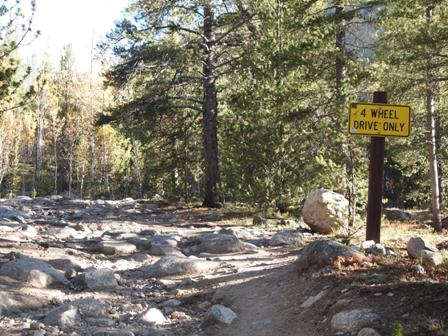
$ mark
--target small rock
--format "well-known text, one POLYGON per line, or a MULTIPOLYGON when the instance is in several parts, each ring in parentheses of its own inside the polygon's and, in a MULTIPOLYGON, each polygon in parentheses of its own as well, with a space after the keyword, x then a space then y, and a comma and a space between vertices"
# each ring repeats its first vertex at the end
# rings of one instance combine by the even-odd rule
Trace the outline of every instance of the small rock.
POLYGON ((156 308, 151 308, 148 310, 142 315, 141 320, 142 322, 150 324, 157 325, 163 324, 167 322, 166 318, 160 310, 156 308))
POLYGON ((117 324, 115 320, 107 318, 93 318, 87 317, 83 319, 87 324, 91 326, 104 327, 113 327, 117 324))
POLYGON ((53 325, 58 326, 62 328, 73 327, 77 325, 81 322, 81 318, 77 307, 70 305, 63 305, 52 310, 48 312, 44 320, 44 325, 53 325))
MULTIPOLYGON (((445 240, 438 244, 437 246, 439 250, 446 249, 448 249, 448 239, 445 239, 445 240)), ((443 227, 446 228, 448 228, 448 226, 443 227)), ((447 219, 448 221, 448 218, 447 219)))
POLYGON ((420 259, 422 260, 423 264, 431 267, 439 265, 443 262, 443 257, 437 248, 437 247, 421 237, 415 236, 410 239, 407 245, 407 250, 408 254, 411 258, 420 259))
POLYGON ((321 292, 314 296, 310 296, 306 301, 301 304, 301 308, 305 308, 305 309, 309 308, 315 303, 321 299, 326 293, 326 291, 321 291, 321 292))
POLYGON ((82 317, 98 318, 102 318, 106 316, 106 310, 104 302, 100 300, 91 298, 87 298, 83 299, 80 299, 72 302, 69 304, 77 307, 79 312, 82 317))
POLYGON ((203 301, 205 302, 202 302, 198 304, 198 308, 199 308, 203 310, 207 310, 211 305, 212 304, 208 301, 203 301))
POLYGON ((365 261, 367 258, 359 252, 347 246, 331 240, 317 240, 312 242, 302 250, 296 263, 298 272, 300 273, 312 267, 320 267, 331 266, 336 258, 339 257, 350 259, 354 262, 358 262, 365 261))
POLYGON ((239 252, 243 252, 246 250, 250 250, 255 248, 255 246, 241 241, 235 236, 226 234, 205 233, 192 237, 183 243, 189 246, 185 250, 184 248, 184 253, 189 254, 198 254, 203 253, 218 254, 222 254, 239 252))
POLYGON ((92 290, 109 289, 113 289, 118 287, 118 283, 113 271, 109 269, 92 269, 75 277, 73 280, 74 285, 78 288, 92 290))
POLYGON ((154 235, 150 240, 153 245, 163 245, 173 247, 177 247, 179 242, 182 238, 181 236, 176 234, 172 235, 157 234, 159 235, 154 235))
POLYGON ((195 279, 194 281, 191 277, 187 277, 185 278, 184 278, 180 284, 180 286, 184 286, 184 287, 193 285, 195 283, 195 279))
POLYGON ((8 276, 17 280, 26 282, 29 286, 40 288, 45 288, 54 283, 67 285, 69 282, 63 274, 45 262, 40 260, 29 258, 22 258, 18 259, 15 259, 4 264, 0 269, 0 275, 8 276))
POLYGON ((392 256, 396 256, 397 254, 392 248, 386 247, 386 255, 392 256))
POLYGON ((15 210, 11 208, 2 206, 1 208, 0 206, 0 217, 11 219, 15 219, 18 217, 26 218, 30 218, 30 216, 26 213, 22 211, 15 210))
POLYGON ((223 303, 227 296, 227 294, 223 289, 219 289, 217 290, 216 290, 212 297, 211 302, 215 304, 218 303, 223 303))
POLYGON ((351 304, 351 300, 347 299, 340 299, 334 303, 329 309, 329 311, 330 315, 334 315, 334 314, 339 312, 347 308, 351 304))
POLYGON ((365 242, 361 243, 360 248, 365 250, 370 248, 376 244, 374 240, 369 240, 367 241, 363 241, 365 242))
POLYGON ((92 334, 92 336, 135 336, 135 335, 132 331, 128 330, 117 330, 100 328, 100 329, 95 330, 92 334))
POLYGON ((362 328, 366 327, 379 319, 380 317, 369 309, 355 309, 348 311, 343 311, 334 315, 331 320, 331 325, 333 329, 345 332, 357 332, 362 328))
POLYGON ((165 279, 161 279, 156 281, 157 283, 165 287, 166 289, 171 290, 176 288, 177 286, 177 282, 173 280, 165 279))
POLYGON ((270 239, 269 244, 271 246, 289 245, 297 247, 302 247, 303 245, 303 236, 301 232, 294 230, 287 230, 278 232, 270 239))
POLYGON ((422 250, 421 256, 423 264, 428 266, 430 267, 434 267, 442 264, 443 262, 443 257, 441 253, 439 252, 435 252, 424 250, 423 252, 422 250))
POLYGON ((52 277, 48 274, 40 270, 36 269, 31 269, 28 274, 27 285, 37 288, 46 288, 50 286, 53 281, 52 277))
POLYGON ((260 320, 252 322, 252 326, 257 329, 262 329, 272 324, 272 320, 260 320))
POLYGON ((363 328, 358 332, 357 336, 381 336, 375 329, 369 328, 363 328))
POLYGON ((76 277, 77 273, 77 271, 72 267, 71 267, 67 269, 64 274, 66 278, 70 280, 76 277))
POLYGON ((149 252, 151 255, 160 256, 170 256, 185 257, 185 256, 180 250, 175 247, 170 246, 168 245, 164 245, 152 244, 149 252))
POLYGON ((184 258, 172 256, 163 257, 153 265, 142 267, 143 271, 145 272, 147 277, 160 277, 176 275, 189 275, 205 273, 213 269, 218 265, 213 262, 200 260, 196 260, 191 258, 184 258))
POLYGON ((225 216, 222 214, 208 214, 206 217, 206 219, 212 221, 216 221, 220 220, 225 216))
POLYGON ((180 306, 182 304, 181 301, 180 301, 176 299, 172 299, 168 300, 163 303, 162 302, 162 306, 167 307, 176 308, 180 306))
POLYGON ((80 239, 84 238, 86 234, 82 232, 78 231, 71 227, 64 227, 62 228, 50 228, 47 233, 48 234, 52 236, 56 237, 59 239, 67 239, 71 238, 80 239))
POLYGON ((74 327, 81 322, 81 317, 94 318, 103 318, 105 315, 105 307, 103 302, 99 300, 86 298, 74 301, 67 304, 62 305, 48 312, 45 317, 44 322, 45 325, 49 325, 58 326, 62 328, 74 327))
POLYGON ((398 209, 383 209, 383 213, 387 219, 391 220, 406 221, 412 221, 417 220, 415 216, 405 211, 398 209))
POLYGON ((436 246, 432 244, 425 239, 421 237, 417 236, 415 236, 409 239, 407 246, 407 251, 410 257, 418 259, 419 258, 421 258, 421 254, 423 250, 427 250, 433 252, 439 252, 439 251, 436 246))
POLYGON ((9 313, 10 308, 12 307, 13 303, 8 297, 6 294, 0 293, 0 316, 3 316, 9 313))
POLYGON ((144 229, 139 232, 140 237, 141 236, 153 236, 159 233, 154 229, 144 229))
POLYGON ((186 290, 182 290, 182 289, 177 288, 172 290, 171 289, 170 294, 171 294, 177 297, 181 297, 185 296, 187 292, 186 290))
POLYGON ((381 256, 386 255, 386 249, 383 245, 378 243, 379 244, 373 244, 375 245, 371 246, 366 249, 365 249, 368 254, 371 254, 377 256, 381 256))
POLYGON ((175 311, 170 314, 170 318, 174 320, 179 320, 183 321, 188 320, 190 319, 190 315, 189 317, 186 313, 179 311, 175 311))
POLYGON ((416 265, 412 265, 411 268, 413 271, 414 272, 419 275, 425 275, 426 273, 425 269, 421 265, 417 264, 416 265))
POLYGON ((24 224, 22 227, 22 229, 21 234, 27 238, 32 239, 36 237, 38 233, 36 229, 36 228, 32 227, 34 226, 24 224))
POLYGON ((169 315, 173 313, 175 311, 174 308, 170 307, 163 307, 163 312, 165 315, 169 315))
POLYGON ((222 323, 227 324, 231 324, 237 317, 237 315, 230 309, 222 305, 218 304, 214 305, 208 310, 206 319, 207 323, 219 322, 222 323))
POLYGON ((98 248, 101 253, 108 255, 128 255, 133 253, 137 251, 137 246, 133 244, 127 242, 117 241, 103 241, 99 243, 98 248))
POLYGON ((34 336, 44 336, 46 333, 44 331, 38 330, 34 330, 36 331, 33 331, 31 335, 34 336))
POLYGON ((268 220, 265 218, 261 216, 257 216, 259 215, 253 217, 253 225, 263 225, 267 224, 268 220))
POLYGON ((150 239, 138 237, 133 237, 129 239, 128 238, 128 243, 135 245, 138 250, 144 250, 142 251, 150 250, 152 246, 152 243, 150 239))
POLYGON ((45 328, 45 325, 43 323, 36 321, 34 321, 30 323, 30 330, 41 330, 45 328))

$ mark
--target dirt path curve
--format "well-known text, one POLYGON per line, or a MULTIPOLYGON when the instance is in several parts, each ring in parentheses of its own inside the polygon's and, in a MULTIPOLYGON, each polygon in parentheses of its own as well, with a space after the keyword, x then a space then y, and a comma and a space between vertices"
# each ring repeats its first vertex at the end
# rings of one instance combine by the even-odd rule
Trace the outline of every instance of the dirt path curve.
POLYGON ((206 334, 216 336, 248 336, 252 335, 265 336, 281 335, 286 336, 317 336, 312 327, 303 321, 301 317, 303 309, 299 307, 303 299, 302 289, 304 285, 300 281, 292 266, 290 259, 279 263, 271 263, 278 258, 273 258, 266 269, 253 272, 247 271, 247 277, 241 277, 237 283, 223 287, 226 298, 225 303, 229 304, 238 314, 238 319, 230 326, 208 329, 206 334))

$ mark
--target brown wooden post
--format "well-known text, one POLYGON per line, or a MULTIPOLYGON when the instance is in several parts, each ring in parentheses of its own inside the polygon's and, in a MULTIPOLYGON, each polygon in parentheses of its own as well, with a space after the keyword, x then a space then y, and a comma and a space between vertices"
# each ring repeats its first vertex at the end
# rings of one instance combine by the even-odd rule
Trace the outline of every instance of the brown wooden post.
MULTIPOLYGON (((368 190, 367 219, 366 240, 373 240, 377 243, 380 243, 382 205, 384 167, 385 137, 371 137, 370 154, 369 185, 368 190)), ((387 104, 387 92, 377 91, 379 92, 374 92, 373 99, 373 103, 378 103, 387 104)))

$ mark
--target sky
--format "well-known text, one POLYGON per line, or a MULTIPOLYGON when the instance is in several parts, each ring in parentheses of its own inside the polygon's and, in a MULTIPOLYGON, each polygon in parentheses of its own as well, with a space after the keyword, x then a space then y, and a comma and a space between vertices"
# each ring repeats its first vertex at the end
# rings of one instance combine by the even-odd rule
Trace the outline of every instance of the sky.
MULTIPOLYGON (((114 21, 122 17, 122 13, 130 0, 36 0, 36 10, 34 23, 32 27, 34 31, 41 30, 41 35, 31 45, 24 48, 21 55, 27 60, 31 60, 33 55, 40 61, 45 53, 50 54, 54 64, 58 64, 63 47, 69 44, 72 44, 75 59, 75 69, 84 72, 90 72, 91 64, 91 60, 92 38, 95 46, 114 26, 114 21)), ((93 67, 98 70, 98 63, 93 67)))

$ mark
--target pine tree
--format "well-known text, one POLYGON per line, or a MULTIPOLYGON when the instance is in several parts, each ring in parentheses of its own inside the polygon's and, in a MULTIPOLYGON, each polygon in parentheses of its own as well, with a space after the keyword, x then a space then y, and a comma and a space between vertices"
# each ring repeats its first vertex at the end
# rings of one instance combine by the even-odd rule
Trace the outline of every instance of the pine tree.
POLYGON ((445 49, 448 34, 448 30, 445 23, 448 17, 447 1, 429 1, 423 0, 421 1, 388 1, 381 14, 382 19, 381 26, 384 31, 378 44, 377 53, 386 68, 382 71, 384 85, 396 97, 406 103, 411 103, 415 106, 414 127, 414 134, 410 141, 414 141, 412 152, 416 154, 416 149, 423 155, 421 148, 426 148, 426 153, 431 194, 431 203, 434 229, 441 231, 440 204, 440 183, 439 170, 440 164, 437 159, 439 138, 437 121, 440 120, 439 112, 443 107, 442 93, 446 90, 447 79, 445 75, 448 65, 445 49), (426 118, 422 117, 424 110, 426 118))
MULTIPOLYGON (((129 17, 121 21, 114 32, 109 37, 109 43, 119 43, 112 49, 119 61, 108 74, 109 83, 119 88, 134 81, 138 76, 140 88, 134 90, 135 94, 130 102, 120 107, 121 112, 138 120, 143 114, 146 119, 156 119, 168 116, 175 122, 176 116, 183 113, 189 115, 188 119, 195 121, 199 114, 202 120, 203 153, 204 161, 204 206, 217 207, 221 205, 218 142, 218 94, 221 77, 231 70, 234 63, 245 52, 245 45, 250 34, 249 23, 252 17, 244 1, 178 1, 174 2, 137 0, 128 9, 129 17)), ((176 131, 170 137, 176 137, 176 131)))

